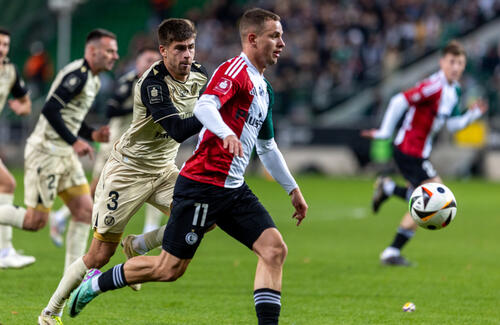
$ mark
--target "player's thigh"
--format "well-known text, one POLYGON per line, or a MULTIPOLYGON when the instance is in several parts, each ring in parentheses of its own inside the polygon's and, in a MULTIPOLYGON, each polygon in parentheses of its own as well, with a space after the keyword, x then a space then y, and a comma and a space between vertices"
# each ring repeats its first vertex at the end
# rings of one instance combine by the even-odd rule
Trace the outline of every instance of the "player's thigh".
POLYGON ((432 164, 428 159, 424 159, 407 155, 396 149, 394 151, 394 159, 399 170, 405 179, 408 180, 413 187, 416 187, 425 182, 438 176, 436 171, 432 164))
POLYGON ((167 252, 181 259, 191 259, 194 255, 202 240, 206 231, 214 225, 218 215, 222 212, 222 208, 231 202, 230 198, 222 195, 224 189, 213 185, 205 184, 193 181, 179 175, 175 188, 171 213, 164 235, 162 247, 167 252))
POLYGON ((125 228, 131 217, 136 213, 152 192, 153 188, 152 184, 154 179, 151 176, 132 169, 114 159, 110 159, 106 164, 103 170, 97 186, 96 196, 92 213, 92 224, 94 228, 94 237, 102 241, 109 242, 119 242, 125 228))
POLYGON ((277 228, 269 213, 248 187, 246 184, 244 184, 237 199, 233 203, 229 210, 216 220, 217 226, 250 249, 253 249, 253 245, 265 230, 271 228, 277 228))
POLYGON ((75 198, 85 195, 90 195, 90 190, 86 176, 82 165, 76 154, 73 153, 63 160, 64 168, 64 173, 62 174, 58 183, 58 194, 65 203, 67 204, 75 198))
POLYGON ((171 207, 175 185, 178 177, 179 171, 175 164, 173 164, 165 170, 165 172, 156 179, 153 184, 154 189, 151 195, 148 199, 147 202, 155 207, 167 215, 170 215, 171 207))
POLYGON ((63 163, 64 157, 51 155, 33 149, 28 145, 25 152, 24 190, 25 205, 31 207, 49 212, 57 195, 60 180, 65 171, 65 168, 63 163))
POLYGON ((0 193, 13 193, 15 189, 16 183, 14 178, 12 174, 11 174, 3 163, 1 159, 0 160, 0 193))

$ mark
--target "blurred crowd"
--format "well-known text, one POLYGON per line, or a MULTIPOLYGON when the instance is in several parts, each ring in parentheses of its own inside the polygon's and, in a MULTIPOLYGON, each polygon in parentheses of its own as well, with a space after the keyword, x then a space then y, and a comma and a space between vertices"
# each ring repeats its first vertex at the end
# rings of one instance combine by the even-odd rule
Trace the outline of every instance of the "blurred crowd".
MULTIPOLYGON (((399 67, 406 65, 437 49, 450 39, 465 34, 500 14, 500 0, 339 0, 335 1, 307 0, 262 0, 246 2, 245 7, 257 6, 272 10, 282 17, 286 47, 277 65, 268 75, 280 98, 276 110, 285 115, 298 106, 306 106, 312 114, 325 110, 355 94, 365 87, 374 84, 399 67)), ((204 9, 192 9, 187 16, 197 22, 199 33, 197 45, 197 58, 212 69, 223 60, 237 53, 239 40, 235 29, 235 22, 244 9, 237 2, 226 0, 208 1, 204 9)))
MULTIPOLYGON (((374 85, 396 69, 403 67, 438 49, 449 40, 463 35, 500 15, 500 0, 291 0, 253 0, 249 1, 207 0, 202 8, 192 8, 184 15, 196 22, 198 33, 196 59, 205 65, 210 73, 224 60, 239 54, 240 44, 236 23, 244 10, 256 6, 272 10, 282 17, 286 47, 277 65, 269 70, 266 75, 272 83, 277 97, 275 111, 277 115, 285 115, 296 120, 311 120, 300 116, 305 114, 311 116, 329 109, 353 96, 366 87, 374 85)), ((468 71, 476 75, 465 82, 476 84, 481 80, 491 81, 480 90, 495 102, 492 108, 499 106, 500 74, 499 47, 494 46, 477 51, 470 57, 468 71)), ((150 0, 152 17, 145 25, 146 31, 137 32, 128 46, 128 56, 123 56, 116 69, 117 76, 131 68, 135 51, 152 40, 153 31, 161 20, 170 16, 176 0, 150 0)), ((25 65, 24 70, 25 77, 35 90, 42 95, 53 76, 53 65, 39 41, 31 46, 32 55, 25 65)), ((112 91, 112 82, 109 78, 103 82, 102 98, 112 91)))

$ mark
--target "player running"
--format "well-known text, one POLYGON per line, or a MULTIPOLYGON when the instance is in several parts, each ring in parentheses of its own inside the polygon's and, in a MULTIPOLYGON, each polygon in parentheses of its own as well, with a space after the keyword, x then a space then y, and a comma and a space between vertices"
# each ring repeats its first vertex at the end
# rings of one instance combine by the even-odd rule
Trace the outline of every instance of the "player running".
MULTIPOLYGON (((8 101, 10 108, 19 116, 31 114, 31 101, 25 83, 21 78, 14 64, 10 62, 7 56, 10 48, 10 34, 8 30, 0 28, 0 114, 10 93, 15 98, 8 101)), ((35 262, 34 256, 27 256, 19 254, 14 248, 12 244, 12 226, 0 225, 0 268, 22 268, 35 262)), ((5 204, 13 204, 14 191, 16 186, 15 179, 0 159, 0 205, 5 204)))
POLYGON ((87 243, 92 206, 88 183, 78 156, 90 155, 92 158, 93 148, 78 135, 90 141, 107 142, 109 135, 109 127, 102 127, 98 130, 94 130, 83 121, 99 90, 100 84, 98 73, 111 70, 118 57, 116 38, 114 34, 106 30, 96 29, 87 35, 84 57, 69 64, 60 71, 52 84, 41 114, 34 130, 28 139, 25 151, 24 199, 27 209, 9 204, 0 205, 0 224, 11 225, 23 230, 37 231, 44 227, 48 219, 49 212, 58 194, 72 212, 73 218, 70 223, 68 231, 70 240, 66 248, 65 269, 84 252, 87 243))
POLYGON ((254 284, 254 299, 259 324, 278 324, 281 305, 282 268, 287 254, 287 248, 270 215, 244 181, 244 173, 254 147, 265 167, 287 192, 295 209, 293 215, 299 225, 306 216, 308 207, 274 140, 272 116, 273 91, 263 74, 267 67, 276 63, 285 45, 282 38, 283 32, 279 16, 263 9, 250 9, 242 16, 239 27, 243 50, 240 55, 221 64, 214 74, 206 90, 196 105, 194 114, 203 124, 197 147, 192 157, 184 164, 176 183, 171 215, 163 238, 163 250, 159 256, 143 256, 135 257, 122 264, 116 266, 104 273, 96 272, 73 293, 69 305, 71 316, 76 316, 86 304, 101 293, 131 284, 152 281, 174 281, 184 273, 195 253, 206 231, 215 224, 231 236, 255 252, 258 260, 254 284))
MULTIPOLYGON (((110 142, 101 145, 97 154, 93 169, 93 178, 90 185, 91 196, 94 197, 95 189, 105 162, 108 160, 112 146, 128 128, 132 122, 134 94, 133 91, 136 83, 140 77, 152 64, 161 59, 157 47, 147 46, 140 49, 135 60, 135 68, 118 79, 114 94, 107 102, 106 117, 110 119, 109 123, 110 131, 110 142)), ((50 235, 53 242, 57 247, 62 246, 63 242, 63 236, 66 226, 66 220, 70 214, 69 210, 65 205, 59 210, 50 214, 50 235)), ((159 228, 162 216, 161 212, 157 209, 147 204, 144 231, 147 232, 159 228)))
MULTIPOLYGON (((390 177, 379 177, 376 182, 372 205, 373 211, 377 212, 383 202, 393 195, 408 201, 414 188, 425 183, 442 181, 428 159, 432 149, 433 140, 435 136, 445 124, 450 132, 455 132, 464 128, 483 114, 487 109, 487 105, 480 100, 472 104, 464 114, 460 114, 459 103, 461 91, 459 81, 465 68, 466 62, 466 53, 462 45, 456 41, 451 41, 443 50, 439 63, 441 70, 414 86, 392 97, 382 122, 380 129, 362 130, 362 136, 374 139, 387 139, 391 137, 395 127, 401 116, 406 112, 405 118, 394 140, 393 156, 397 166, 403 177, 408 181, 409 185, 399 187, 390 177)), ((401 222, 392 243, 380 255, 381 263, 385 265, 398 265, 407 266, 411 264, 401 255, 400 251, 414 235, 417 225, 407 211, 401 222)))
MULTIPOLYGON (((134 95, 133 121, 129 128, 113 147, 110 156, 103 169, 96 189, 93 216, 94 237, 87 253, 78 259, 68 268, 48 304, 39 317, 39 324, 57 324, 61 322, 62 309, 72 290, 78 286, 89 269, 102 267, 107 263, 114 253, 128 222, 144 203, 148 203, 169 215, 175 181, 179 172, 175 164, 175 160, 180 143, 200 131, 203 125, 193 116, 193 109, 208 80, 206 70, 199 64, 194 62, 196 30, 194 24, 190 20, 173 18, 163 21, 157 29, 162 60, 155 63, 144 73, 135 86, 134 95)), ((155 247, 160 245, 164 232, 159 230, 152 240, 156 241, 155 247)))

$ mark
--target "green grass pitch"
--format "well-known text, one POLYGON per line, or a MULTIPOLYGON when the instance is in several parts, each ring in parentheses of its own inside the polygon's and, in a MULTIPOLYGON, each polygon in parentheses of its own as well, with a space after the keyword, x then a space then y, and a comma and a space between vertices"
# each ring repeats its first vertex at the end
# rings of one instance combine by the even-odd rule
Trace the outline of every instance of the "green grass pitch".
MULTIPOLYGON (((420 229, 404 251, 405 255, 418 265, 408 268, 392 268, 379 266, 378 255, 391 240, 407 204, 395 198, 384 205, 377 216, 369 211, 373 178, 329 178, 303 175, 298 180, 310 208, 307 218, 299 228, 291 219, 292 208, 286 194, 276 183, 257 178, 249 178, 248 183, 270 212, 287 242, 289 249, 284 271, 281 324, 500 324, 500 234, 500 184, 476 180, 446 182, 457 198, 458 212, 456 219, 449 227, 436 232, 420 229), (416 304, 415 313, 405 313, 400 309, 407 300, 416 304)), ((105 294, 97 298, 74 320, 64 312, 63 322, 69 324, 256 324, 252 293, 256 257, 247 249, 218 229, 207 235, 185 275, 175 283, 148 283, 138 293, 126 288, 105 294)), ((63 265, 64 249, 52 246, 47 228, 37 234, 14 230, 15 247, 37 257, 35 265, 19 270, 0 270, 0 324, 33 324, 59 282, 63 265)), ((142 210, 128 226, 125 233, 137 233, 143 228, 142 210)), ((22 204, 22 172, 15 172, 18 183, 16 203, 22 204)), ((120 250, 105 269, 125 260, 120 250)))

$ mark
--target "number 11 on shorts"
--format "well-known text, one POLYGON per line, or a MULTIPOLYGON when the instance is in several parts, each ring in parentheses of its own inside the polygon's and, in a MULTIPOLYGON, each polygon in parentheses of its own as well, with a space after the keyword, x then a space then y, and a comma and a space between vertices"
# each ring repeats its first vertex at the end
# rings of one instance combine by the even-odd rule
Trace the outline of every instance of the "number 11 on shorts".
POLYGON ((203 213, 201 218, 200 225, 198 226, 203 227, 205 224, 206 218, 208 210, 208 204, 206 203, 194 203, 195 209, 192 226, 197 226, 200 213, 200 209, 203 209, 203 213))

